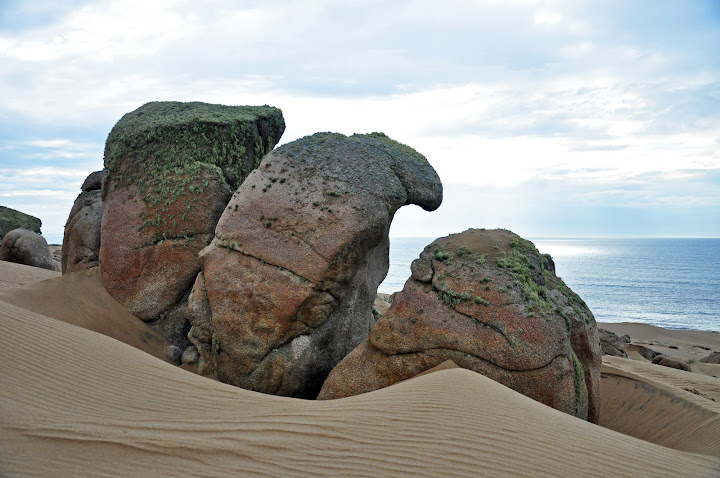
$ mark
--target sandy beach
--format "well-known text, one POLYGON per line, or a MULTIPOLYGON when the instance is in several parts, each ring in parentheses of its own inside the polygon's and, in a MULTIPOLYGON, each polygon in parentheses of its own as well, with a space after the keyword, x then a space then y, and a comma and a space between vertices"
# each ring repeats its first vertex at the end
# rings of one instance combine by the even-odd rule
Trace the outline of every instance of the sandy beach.
MULTIPOLYGON (((365 476, 720 476, 720 378, 720 365, 692 363, 693 373, 655 365, 639 357, 604 357, 602 373, 602 404, 599 427, 537 403, 479 374, 444 364, 435 371, 381 390, 340 400, 309 401, 259 394, 210 380, 163 361, 164 339, 125 310, 106 293, 95 270, 67 275, 0 261, 0 348, 3 352, 0 393, 0 476, 146 476, 150 475, 365 476)), ((598 324, 602 328, 631 336, 633 342, 688 360, 710 354, 707 349, 720 350, 720 333, 672 331, 641 324, 598 324)))

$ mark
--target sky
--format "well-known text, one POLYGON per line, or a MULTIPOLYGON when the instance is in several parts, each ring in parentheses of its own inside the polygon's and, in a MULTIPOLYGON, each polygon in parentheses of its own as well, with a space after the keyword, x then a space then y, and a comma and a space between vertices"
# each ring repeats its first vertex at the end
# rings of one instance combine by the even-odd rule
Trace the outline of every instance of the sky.
POLYGON ((85 176, 102 168, 104 143, 111 128, 125 114, 152 100, 199 101, 232 105, 272 105, 282 109, 287 125, 281 144, 322 130, 348 134, 381 131, 425 154, 444 184, 444 203, 436 212, 426 212, 415 206, 404 207, 396 214, 390 236, 438 237, 467 229, 504 227, 526 237, 720 237, 720 0, 606 0, 602 1, 464 0, 314 0, 212 1, 188 0, 28 1, 0 0, 0 204, 41 217, 45 234, 60 234, 85 176))

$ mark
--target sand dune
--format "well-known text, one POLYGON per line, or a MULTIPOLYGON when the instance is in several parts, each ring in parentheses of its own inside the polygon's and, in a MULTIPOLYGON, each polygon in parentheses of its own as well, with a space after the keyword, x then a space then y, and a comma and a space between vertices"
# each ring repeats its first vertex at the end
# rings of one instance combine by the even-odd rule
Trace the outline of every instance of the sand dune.
POLYGON ((164 346, 146 333, 155 333, 106 294, 96 270, 59 277, 56 272, 0 262, 0 351, 0 476, 111 476, 188 475, 215 476, 257 475, 408 476, 720 476, 720 436, 718 417, 719 380, 639 362, 607 356, 603 367, 601 423, 622 433, 583 422, 533 401, 485 377, 444 363, 430 373, 373 393, 334 401, 312 402, 258 394, 209 380, 171 365, 143 352, 164 358, 164 346))
POLYGON ((720 380, 706 376, 628 359, 604 356, 601 378, 601 406, 600 425, 654 443, 684 451, 720 456, 720 380))
POLYGON ((0 450, 3 476, 236 475, 243 473, 258 475, 409 476, 425 475, 540 476, 718 476, 720 459, 665 448, 583 422, 533 401, 480 375, 461 369, 439 371, 368 394, 332 401, 317 402, 262 395, 215 382, 180 369, 113 339, 6 303, 0 303, 0 322, 4 331, 0 338, 2 385, 0 392, 0 450))
POLYGON ((58 273, 37 268, 0 261, 0 277, 5 277, 10 286, 4 290, 0 290, 0 300, 34 312, 106 335, 133 346, 163 360, 167 360, 166 348, 169 344, 163 336, 132 315, 105 291, 97 268, 62 276, 58 273))
POLYGON ((62 276, 60 272, 47 270, 4 261, 0 261, 0 290, 11 289, 20 286, 34 283, 62 276))

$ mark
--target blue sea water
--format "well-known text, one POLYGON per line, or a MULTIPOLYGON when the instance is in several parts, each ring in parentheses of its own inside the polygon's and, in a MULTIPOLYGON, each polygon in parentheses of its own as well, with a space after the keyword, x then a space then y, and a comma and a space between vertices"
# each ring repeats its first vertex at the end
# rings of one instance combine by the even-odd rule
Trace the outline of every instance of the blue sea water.
POLYGON ((54 234, 51 233, 47 234, 42 234, 43 236, 50 245, 62 245, 63 241, 63 234, 54 234))
MULTIPOLYGON (((642 322, 667 328, 720 331, 720 239, 557 239, 539 238, 531 239, 541 253, 548 253, 555 259, 557 275, 588 304, 596 319, 601 322, 642 322)), ((390 269, 386 278, 379 288, 379 292, 390 293, 401 290, 410 273, 410 264, 433 239, 427 238, 391 238, 390 251, 390 269)))

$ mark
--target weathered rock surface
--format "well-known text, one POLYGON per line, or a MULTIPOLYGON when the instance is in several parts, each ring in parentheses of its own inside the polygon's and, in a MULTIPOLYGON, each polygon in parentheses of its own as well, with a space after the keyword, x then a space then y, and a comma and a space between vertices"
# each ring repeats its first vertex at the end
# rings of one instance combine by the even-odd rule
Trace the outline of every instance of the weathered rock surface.
POLYGON ((0 260, 32 266, 50 270, 58 270, 58 269, 52 258, 49 247, 44 237, 30 230, 19 228, 6 233, 0 245, 0 260))
POLYGON ((202 269, 190 298, 189 317, 193 326, 189 334, 204 361, 211 360, 220 380, 251 390, 296 397, 314 398, 327 374, 345 355, 366 338, 374 321, 372 309, 378 286, 388 272, 389 226, 396 210, 405 204, 417 204, 427 210, 435 210, 442 201, 442 187, 437 174, 422 155, 380 133, 347 137, 339 134, 321 133, 282 146, 266 156, 259 168, 252 172, 233 197, 218 224, 214 242, 200 253, 202 269))
POLYGON ((720 364, 720 351, 715 351, 703 358, 699 361, 703 363, 720 364))
POLYGON ((662 354, 646 346, 639 344, 627 344, 624 349, 626 353, 632 351, 636 352, 640 355, 647 360, 651 361, 657 356, 662 354))
POLYGON ((83 183, 80 193, 74 203, 65 226, 61 261, 63 274, 88 269, 99 265, 102 211, 102 201, 101 192, 103 171, 97 171, 90 174, 83 183))
POLYGON ((147 322, 184 350, 188 345, 187 297, 200 268, 196 254, 212 240, 217 222, 233 192, 279 140, 284 130, 284 121, 280 110, 272 107, 238 107, 197 103, 153 102, 125 115, 110 132, 106 143, 100 254, 102 278, 107 291, 134 315, 147 322))
POLYGON ((595 319, 585 303, 556 276, 549 256, 539 254, 533 244, 506 230, 472 230, 438 239, 425 248, 412 268, 413 275, 396 295, 390 308, 378 321, 365 341, 334 368, 323 386, 318 399, 338 398, 372 391, 414 376, 447 360, 451 360, 461 367, 476 371, 536 400, 567 413, 594 422, 598 420, 601 355, 595 319))
POLYGON ((40 234, 42 222, 39 218, 27 214, 8 207, 0 206, 0 242, 8 232, 17 229, 27 229, 40 234))
POLYGON ((613 332, 603 329, 598 329, 600 345, 603 355, 627 357, 627 354, 625 350, 625 346, 626 342, 620 337, 613 332))

